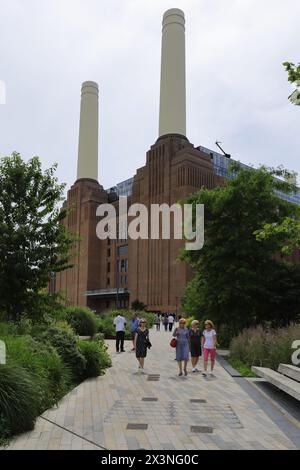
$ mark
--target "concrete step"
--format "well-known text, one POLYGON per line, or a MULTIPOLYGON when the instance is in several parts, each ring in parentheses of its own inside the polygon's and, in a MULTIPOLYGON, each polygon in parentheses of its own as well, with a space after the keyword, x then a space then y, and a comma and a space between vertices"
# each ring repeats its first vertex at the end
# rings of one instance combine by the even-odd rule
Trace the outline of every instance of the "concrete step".
POLYGON ((271 369, 262 367, 252 366, 252 371, 260 377, 264 378, 270 383, 291 396, 300 401, 300 384, 292 379, 281 374, 271 369))
POLYGON ((300 368, 293 365, 281 364, 280 364, 278 368, 278 372, 298 382, 300 382, 300 368))

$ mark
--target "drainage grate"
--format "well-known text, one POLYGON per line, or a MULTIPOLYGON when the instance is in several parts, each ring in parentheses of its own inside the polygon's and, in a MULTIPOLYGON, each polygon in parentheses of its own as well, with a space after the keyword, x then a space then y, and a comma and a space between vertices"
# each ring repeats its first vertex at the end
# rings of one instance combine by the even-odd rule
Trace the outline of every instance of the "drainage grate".
POLYGON ((200 433, 209 434, 213 433, 213 428, 208 426, 191 426, 190 430, 191 430, 192 433, 200 433))
POLYGON ((127 429, 136 430, 147 430, 148 428, 148 424, 140 423, 129 423, 128 422, 126 430, 127 429))
POLYGON ((203 399, 190 399, 190 402, 193 403, 207 403, 207 400, 203 399))
POLYGON ((160 375, 158 374, 149 374, 147 380, 150 381, 159 381, 160 377, 160 375))
POLYGON ((144 397, 143 396, 142 401, 147 402, 157 402, 158 400, 158 398, 152 397, 144 397))

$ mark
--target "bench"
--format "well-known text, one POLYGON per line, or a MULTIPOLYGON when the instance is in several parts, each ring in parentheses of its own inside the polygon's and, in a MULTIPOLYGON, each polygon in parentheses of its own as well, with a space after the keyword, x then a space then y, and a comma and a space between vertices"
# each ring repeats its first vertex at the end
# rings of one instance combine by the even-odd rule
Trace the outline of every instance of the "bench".
POLYGON ((284 370, 285 374, 280 373, 268 368, 262 367, 252 366, 252 371, 257 375, 265 379, 270 383, 281 390, 293 397, 300 402, 300 383, 298 382, 300 369, 296 368, 299 372, 293 370, 295 366, 289 366, 281 364, 277 370, 284 370), (297 378, 296 380, 290 377, 293 373, 297 378), (284 365, 286 367, 280 367, 284 365), (287 376, 287 373, 291 375, 287 376))

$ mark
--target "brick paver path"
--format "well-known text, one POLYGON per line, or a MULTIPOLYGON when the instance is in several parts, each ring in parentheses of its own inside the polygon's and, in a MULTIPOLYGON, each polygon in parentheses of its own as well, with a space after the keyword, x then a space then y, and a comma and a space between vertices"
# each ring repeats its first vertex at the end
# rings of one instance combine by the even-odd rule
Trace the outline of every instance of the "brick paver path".
POLYGON ((109 342, 109 347, 112 353, 113 365, 104 376, 84 382, 66 396, 60 403, 58 407, 47 411, 38 420, 34 430, 19 436, 11 442, 9 449, 117 449, 121 450, 134 449, 179 450, 212 449, 295 449, 294 445, 279 428, 240 387, 218 363, 215 370, 215 378, 205 378, 200 374, 190 374, 186 377, 178 377, 178 373, 174 350, 169 346, 170 334, 163 331, 157 332, 153 330, 150 335, 153 346, 145 363, 147 375, 139 374, 134 353, 130 352, 131 343, 126 343, 127 352, 117 355, 114 351, 114 342, 109 342), (128 429, 128 425, 134 428, 139 424, 142 429, 128 429))

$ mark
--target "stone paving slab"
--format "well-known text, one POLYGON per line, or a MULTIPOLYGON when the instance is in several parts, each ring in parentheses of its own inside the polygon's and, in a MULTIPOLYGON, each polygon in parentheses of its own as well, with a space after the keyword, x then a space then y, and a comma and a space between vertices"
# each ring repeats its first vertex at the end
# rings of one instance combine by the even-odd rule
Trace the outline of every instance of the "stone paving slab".
POLYGON ((114 365, 103 376, 85 381, 61 400, 58 407, 47 411, 38 420, 34 430, 16 437, 7 449, 114 449, 129 450, 143 449, 166 450, 268 449, 272 450, 289 449, 297 449, 293 443, 221 366, 217 364, 213 377, 204 378, 200 373, 189 373, 187 377, 178 377, 178 373, 174 350, 169 345, 171 334, 163 331, 157 332, 152 330, 150 334, 153 347, 148 354, 145 365, 147 374, 159 374, 159 381, 147 381, 148 375, 138 372, 137 362, 131 348, 131 342, 126 342, 126 353, 115 354, 113 341, 108 342, 114 365), (128 424, 147 424, 147 429, 126 429, 128 424), (157 401, 148 401, 144 398, 157 398, 157 401), (212 428, 211 432, 205 432, 205 428, 212 428))

